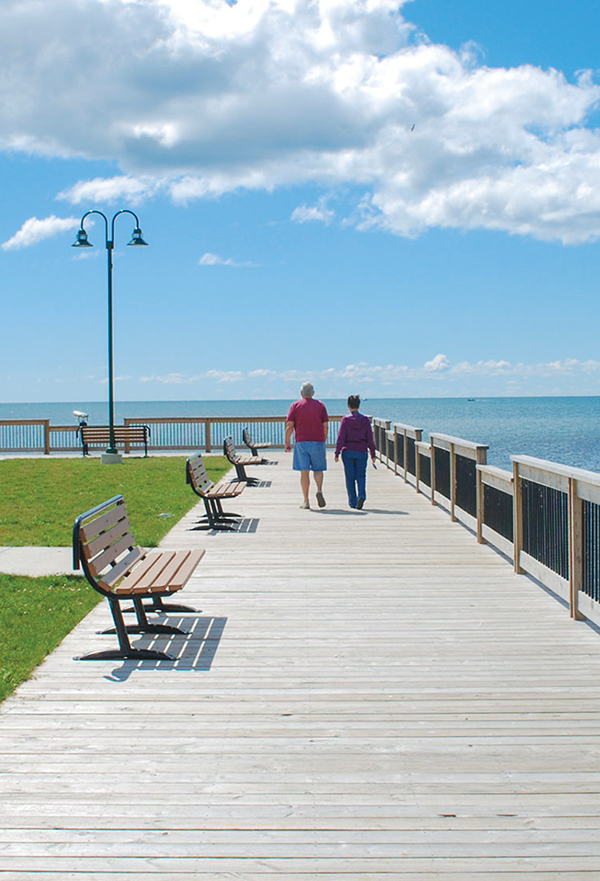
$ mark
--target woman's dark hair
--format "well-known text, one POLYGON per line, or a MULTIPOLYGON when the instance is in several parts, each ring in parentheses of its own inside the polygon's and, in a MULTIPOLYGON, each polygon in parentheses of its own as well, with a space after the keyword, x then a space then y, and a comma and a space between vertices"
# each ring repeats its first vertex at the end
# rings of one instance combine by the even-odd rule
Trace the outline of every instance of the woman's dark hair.
POLYGON ((360 397, 357 395, 352 395, 348 397, 347 403, 349 408, 354 410, 358 410, 360 406, 360 397))

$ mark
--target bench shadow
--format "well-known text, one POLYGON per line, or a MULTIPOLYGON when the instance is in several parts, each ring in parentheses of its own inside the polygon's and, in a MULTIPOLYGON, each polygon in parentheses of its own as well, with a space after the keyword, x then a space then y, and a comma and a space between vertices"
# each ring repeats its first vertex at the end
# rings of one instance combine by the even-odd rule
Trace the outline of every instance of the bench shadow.
POLYGON ((166 652, 174 656, 174 660, 127 660, 120 662, 120 666, 112 670, 105 678, 115 682, 125 682, 136 671, 156 669, 165 669, 177 672, 206 672, 210 670, 227 622, 226 617, 203 617, 193 618, 182 616, 169 615, 168 623, 182 628, 188 634, 177 634, 166 636, 143 635, 132 644, 132 648, 140 648, 166 652))
POLYGON ((187 531, 203 531, 211 535, 229 535, 239 533, 256 533, 261 518, 243 518, 238 521, 231 520, 227 521, 230 528, 224 529, 214 529, 208 528, 206 523, 190 527, 187 531))

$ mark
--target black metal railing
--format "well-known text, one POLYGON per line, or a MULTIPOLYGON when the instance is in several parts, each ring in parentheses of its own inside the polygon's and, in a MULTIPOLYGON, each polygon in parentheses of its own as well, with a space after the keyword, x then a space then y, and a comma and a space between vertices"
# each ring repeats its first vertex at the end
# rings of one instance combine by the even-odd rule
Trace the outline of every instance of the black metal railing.
POLYGON ((514 531, 513 518, 513 497, 512 493, 506 493, 494 487, 485 484, 483 488, 484 498, 484 504, 483 523, 491 529, 509 541, 513 542, 514 531))
POLYGON ((523 550, 532 557, 565 579, 569 579, 569 506, 567 493, 524 479, 522 483, 523 517, 523 550))
POLYGON ((592 502, 582 501, 582 560, 581 591, 597 602, 600 602, 600 505, 592 502))
POLYGON ((429 487, 431 487, 431 461, 430 457, 419 452, 419 482, 424 484, 429 487))
POLYGON ((443 448, 434 447, 435 483, 435 491, 450 501, 451 495, 450 472, 450 451, 443 448))
POLYGON ((406 469, 409 474, 416 476, 416 451, 415 440, 409 437, 407 440, 407 456, 406 469))
POLYGON ((458 507, 472 516, 477 518, 477 478, 476 463, 474 459, 468 458, 456 453, 455 458, 455 502, 458 507))

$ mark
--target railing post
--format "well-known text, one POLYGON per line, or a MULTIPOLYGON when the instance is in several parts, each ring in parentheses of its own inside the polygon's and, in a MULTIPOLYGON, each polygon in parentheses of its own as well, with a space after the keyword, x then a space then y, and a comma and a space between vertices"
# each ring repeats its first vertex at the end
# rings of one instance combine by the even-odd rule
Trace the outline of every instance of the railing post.
POLYGON ((415 442, 415 489, 418 494, 420 492, 419 488, 420 478, 420 455, 418 447, 417 442, 415 442))
POLYGON ((578 608, 578 595, 581 587, 583 559, 582 554, 583 502, 578 496, 576 479, 569 477, 569 579, 570 601, 570 616, 576 620, 583 618, 578 608))
POLYGON ((455 447, 454 443, 450 443, 450 512, 451 520, 456 522, 458 518, 455 516, 456 494, 456 466, 455 447))
POLYGON ((44 420, 44 454, 49 455, 51 450, 50 445, 50 420, 44 420))
MULTIPOLYGON (((386 463, 386 467, 389 468, 388 443, 387 432, 391 427, 391 421, 387 420, 384 420, 382 430, 382 442, 381 446, 385 450, 386 463)), ((382 456, 381 460, 383 463, 383 449, 382 450, 382 456)))
POLYGON ((398 469, 398 445, 399 441, 398 438, 398 434, 396 426, 394 424, 394 473, 397 477, 398 469))
POLYGON ((430 437, 430 458, 431 490, 431 504, 435 506, 436 505, 435 496, 436 476, 435 473, 435 450, 434 441, 433 437, 430 437))
POLYGON ((205 451, 208 453, 212 451, 211 442, 211 424, 210 419, 207 418, 205 421, 205 451))
POLYGON ((520 476, 518 462, 513 462, 513 537, 514 559, 514 572, 520 575, 523 571, 520 565, 520 554, 523 544, 523 503, 522 480, 520 476))
POLYGON ((478 543, 487 543, 483 536, 484 510, 484 488, 482 474, 477 465, 485 465, 487 458, 487 448, 478 447, 476 452, 476 501, 477 523, 477 539, 478 543))

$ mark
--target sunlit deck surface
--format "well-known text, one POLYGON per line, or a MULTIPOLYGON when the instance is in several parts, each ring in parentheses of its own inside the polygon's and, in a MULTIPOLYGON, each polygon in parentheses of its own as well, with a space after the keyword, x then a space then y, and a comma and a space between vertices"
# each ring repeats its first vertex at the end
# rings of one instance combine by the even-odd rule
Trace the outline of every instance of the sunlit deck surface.
POLYGON ((41 881, 72 879, 239 879, 257 881, 277 875, 290 881, 436 878, 457 881, 600 878, 600 635, 585 623, 572 621, 563 605, 527 577, 514 575, 509 563, 386 469, 369 470, 369 498, 363 513, 347 509, 342 467, 331 462, 325 483, 326 509, 299 510, 300 487, 287 456, 278 452, 268 456, 278 463, 250 470, 264 480, 229 506, 246 516, 241 533, 218 534, 189 530, 204 510, 199 506, 164 541, 164 547, 205 546, 207 555, 181 597, 203 613, 168 616, 191 629, 191 637, 133 637, 131 641, 167 649, 180 656, 175 663, 75 662, 73 656, 116 644, 116 637, 96 635, 109 621, 108 603, 103 602, 1 709, 2 774, 0 876, 41 881))

